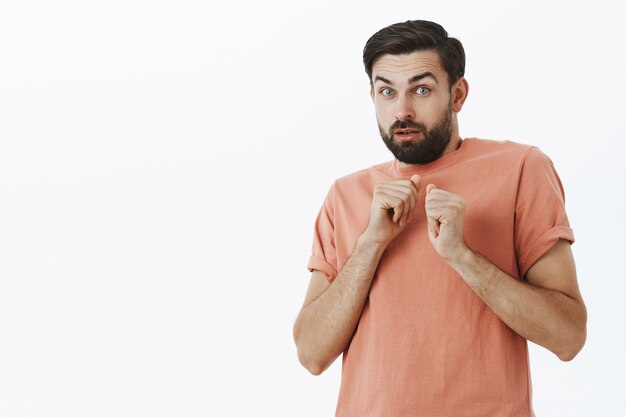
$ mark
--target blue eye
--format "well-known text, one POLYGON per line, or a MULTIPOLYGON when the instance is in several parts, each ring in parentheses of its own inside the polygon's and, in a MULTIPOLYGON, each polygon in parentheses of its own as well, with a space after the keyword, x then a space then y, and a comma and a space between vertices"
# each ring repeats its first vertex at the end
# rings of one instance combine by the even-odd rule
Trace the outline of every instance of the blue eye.
POLYGON ((416 93, 419 95, 424 95, 430 92, 430 90, 429 88, 424 86, 421 86, 416 89, 416 93))
POLYGON ((389 97, 393 95, 393 90, 390 88, 385 88, 381 90, 381 94, 386 97, 389 97))

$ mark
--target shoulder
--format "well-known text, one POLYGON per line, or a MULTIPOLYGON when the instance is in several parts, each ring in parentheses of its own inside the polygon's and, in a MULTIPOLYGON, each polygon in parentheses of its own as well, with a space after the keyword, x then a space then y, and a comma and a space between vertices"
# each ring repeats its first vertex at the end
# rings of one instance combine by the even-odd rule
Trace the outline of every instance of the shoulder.
POLYGON ((483 161, 489 159, 493 161, 497 161, 519 171, 526 165, 542 165, 548 167, 553 166, 551 161, 537 146, 506 140, 497 140, 470 138, 464 140, 464 146, 467 146, 467 154, 469 159, 479 159, 483 161))
POLYGON ((496 156, 505 157, 522 158, 530 149, 535 148, 534 146, 508 140, 478 139, 479 138, 469 138, 464 140, 463 147, 468 146, 467 147, 471 154, 476 154, 486 156, 496 156))
POLYGON ((330 187, 327 198, 333 203, 343 202, 345 204, 361 204, 371 197, 372 191, 375 185, 379 183, 389 181, 391 177, 391 172, 393 172, 393 161, 378 164, 337 178, 330 187))
POLYGON ((333 187, 340 189, 346 189, 357 188, 371 185, 387 178, 393 178, 393 161, 390 161, 372 166, 346 175, 338 178, 334 182, 333 187))

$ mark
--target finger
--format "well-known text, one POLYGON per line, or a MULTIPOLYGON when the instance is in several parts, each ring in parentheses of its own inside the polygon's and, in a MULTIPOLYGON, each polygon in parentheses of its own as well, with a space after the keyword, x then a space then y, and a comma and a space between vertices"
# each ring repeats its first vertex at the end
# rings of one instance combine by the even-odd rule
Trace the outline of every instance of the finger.
POLYGON ((452 215, 463 212, 465 204, 463 199, 455 198, 440 198, 434 197, 430 193, 426 198, 424 206, 427 213, 433 214, 435 210, 439 210, 440 214, 439 216, 434 216, 440 218, 443 213, 445 213, 448 215, 452 215))
POLYGON ((392 220, 394 223, 398 223, 401 218, 404 211, 404 200, 399 200, 396 205, 393 207, 394 213, 392 220))
POLYGON ((430 236, 435 239, 438 237, 439 233, 439 221, 435 219, 435 218, 431 216, 427 216, 428 230, 430 236))
POLYGON ((403 190, 405 197, 405 201, 406 203, 404 208, 406 220, 410 222, 411 214, 413 209, 417 203, 417 190, 415 190, 413 182, 409 182, 410 185, 405 187, 403 190))
POLYGON ((434 188, 430 190, 430 192, 426 195, 432 198, 443 198, 456 199, 460 198, 460 196, 438 188, 434 188))
POLYGON ((430 209, 438 208, 451 207, 458 207, 460 203, 459 201, 448 199, 434 199, 430 198, 425 202, 425 206, 430 209))
POLYGON ((426 190, 426 194, 430 194, 430 193, 433 189, 437 189, 437 188, 434 184, 430 183, 432 184, 428 184, 426 190))
POLYGON ((388 215, 391 214, 390 218, 392 222, 396 223, 399 216, 402 212, 403 200, 406 194, 394 190, 389 188, 384 189, 378 189, 375 198, 375 202, 372 204, 376 204, 378 208, 386 212, 388 215))
MULTIPOLYGON (((421 178, 419 175, 415 174, 409 179, 411 180, 412 190, 413 199, 411 207, 411 214, 413 210, 413 208, 417 203, 419 199, 419 190, 421 182, 421 178)), ((409 217, 409 222, 411 219, 411 217, 409 217)))
POLYGON ((388 185, 383 188, 379 189, 378 194, 384 198, 391 197, 395 199, 403 200, 407 202, 414 198, 411 191, 409 187, 398 185, 388 185))
POLYGON ((414 207, 417 205, 418 198, 417 195, 418 192, 413 181, 409 181, 406 191, 407 192, 406 197, 406 203, 403 208, 404 210, 403 215, 401 221, 402 226, 412 221, 414 207))
POLYGON ((414 187, 415 197, 417 201, 418 198, 419 190, 421 182, 421 178, 419 175, 415 174, 409 179, 414 187))
POLYGON ((421 180, 421 177, 417 174, 413 174, 410 179, 413 184, 415 185, 416 189, 419 189, 420 184, 421 180))
POLYGON ((403 196, 407 196, 412 199, 416 202, 417 200, 417 189, 416 191, 412 182, 407 182, 405 183, 387 184, 384 189, 392 190, 396 192, 402 193, 403 196))
POLYGON ((440 232, 441 226, 445 219, 449 214, 449 204, 438 204, 438 202, 426 201, 425 209, 427 220, 429 234, 434 238, 438 237, 440 232))
POLYGON ((415 174, 408 180, 410 181, 405 181, 397 185, 406 186, 406 190, 411 198, 410 205, 411 203, 411 208, 416 204, 417 204, 419 192, 420 182, 421 180, 419 175, 415 174))
POLYGON ((387 187, 392 188, 397 190, 401 190, 414 196, 416 200, 419 192, 419 176, 415 175, 409 180, 400 180, 384 184, 380 187, 387 187))
POLYGON ((443 205, 448 204, 452 206, 464 206, 464 200, 461 196, 453 194, 443 190, 439 189, 433 189, 425 196, 425 204, 430 205, 436 204, 443 205))
POLYGON ((417 197, 418 191, 415 186, 415 182, 419 182, 419 176, 414 175, 411 180, 400 180, 380 185, 377 187, 379 192, 392 196, 403 201, 402 207, 398 207, 394 209, 394 214, 391 219, 393 222, 403 226, 411 220, 413 207, 417 204, 417 197))
POLYGON ((410 213, 411 209, 416 203, 415 197, 411 191, 410 187, 396 184, 387 184, 379 190, 379 195, 385 200, 384 204, 388 205, 388 208, 394 208, 394 213, 393 220, 395 223, 400 218, 394 214, 407 216, 410 213), (400 202, 402 202, 402 208, 398 210, 395 210, 396 206, 400 206, 400 202))
POLYGON ((402 224, 403 226, 408 223, 412 221, 414 211, 414 207, 415 207, 417 202, 416 198, 413 193, 409 193, 409 198, 406 205, 405 204, 404 210, 405 212, 402 220, 402 224))
POLYGON ((465 200, 462 196, 455 194, 449 192, 442 189, 435 188, 431 188, 425 198, 426 204, 434 204, 436 203, 442 205, 448 204, 450 207, 454 207, 456 209, 464 209, 465 205, 465 200))

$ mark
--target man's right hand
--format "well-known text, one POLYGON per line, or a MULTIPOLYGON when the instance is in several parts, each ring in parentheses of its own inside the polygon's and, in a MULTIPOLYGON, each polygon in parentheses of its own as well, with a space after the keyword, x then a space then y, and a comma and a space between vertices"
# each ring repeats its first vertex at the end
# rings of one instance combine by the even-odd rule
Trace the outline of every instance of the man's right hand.
POLYGON ((358 239, 352 252, 331 284, 324 273, 314 269, 304 304, 294 326, 294 339, 298 348, 298 356, 301 363, 312 373, 317 375, 324 371, 348 347, 356 329, 365 304, 376 269, 387 244, 394 239, 411 219, 418 196, 420 179, 417 174, 408 179, 403 179, 375 186, 368 227, 358 239))
POLYGON ((418 192, 420 184, 420 176, 416 174, 409 179, 403 179, 377 185, 374 190, 368 227, 364 233, 364 237, 371 239, 378 243, 387 244, 392 241, 412 218, 413 209, 418 201, 418 192))

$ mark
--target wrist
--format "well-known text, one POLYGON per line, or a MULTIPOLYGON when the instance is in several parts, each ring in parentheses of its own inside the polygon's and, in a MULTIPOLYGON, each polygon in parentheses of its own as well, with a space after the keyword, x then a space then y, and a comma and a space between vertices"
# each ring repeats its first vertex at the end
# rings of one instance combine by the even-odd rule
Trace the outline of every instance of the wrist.
POLYGON ((389 242, 378 240, 373 234, 369 234, 367 230, 358 237, 356 242, 355 249, 365 251, 382 256, 382 254, 385 250, 389 243, 389 242))
POLYGON ((472 264, 474 260, 475 254, 467 245, 463 244, 457 249, 453 252, 448 255, 449 256, 444 256, 444 260, 454 269, 461 274, 462 272, 467 266, 472 264))
POLYGON ((459 275, 479 296, 483 293, 485 288, 493 284, 493 277, 492 268, 494 265, 478 252, 475 252, 471 249, 465 246, 465 250, 453 262, 449 262, 449 264, 459 275))

